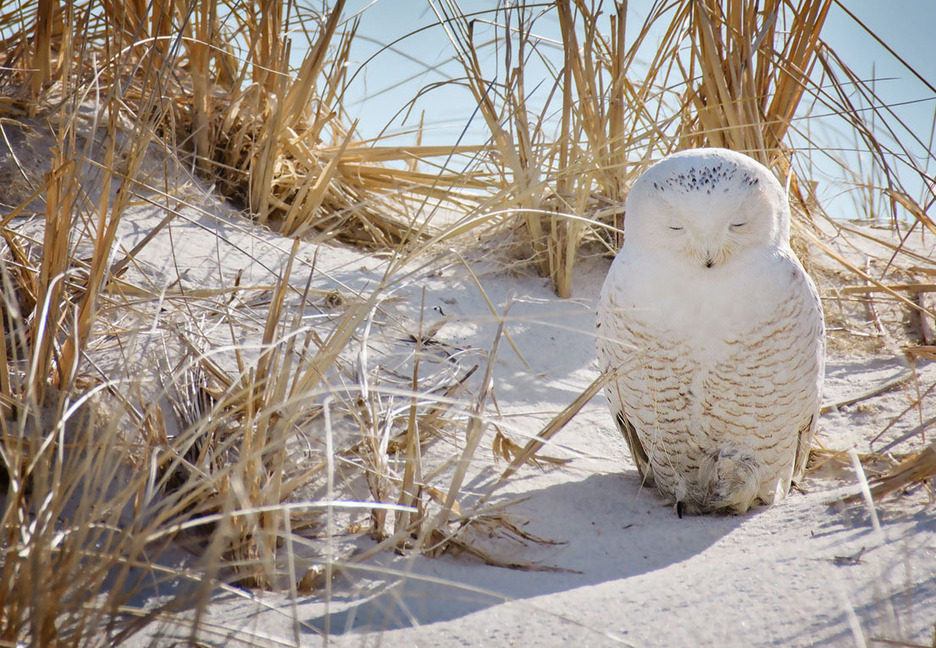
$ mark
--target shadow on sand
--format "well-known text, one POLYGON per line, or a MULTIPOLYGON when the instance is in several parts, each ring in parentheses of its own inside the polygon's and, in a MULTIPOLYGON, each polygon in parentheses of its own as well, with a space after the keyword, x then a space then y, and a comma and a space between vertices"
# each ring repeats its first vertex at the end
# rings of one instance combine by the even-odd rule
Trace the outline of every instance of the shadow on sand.
POLYGON ((302 620, 310 633, 328 631, 331 635, 364 631, 384 631, 455 619, 510 600, 525 599, 636 576, 692 558, 757 514, 756 510, 742 516, 710 516, 678 518, 670 508, 662 505, 653 491, 642 488, 635 472, 620 474, 596 474, 579 481, 557 484, 537 492, 533 498, 513 510, 535 521, 526 529, 542 537, 565 542, 552 547, 544 557, 540 548, 518 548, 518 558, 533 553, 545 563, 568 571, 558 572, 523 572, 484 565, 469 558, 401 558, 370 567, 367 576, 373 594, 365 595, 349 580, 337 588, 330 608, 318 616, 302 620))

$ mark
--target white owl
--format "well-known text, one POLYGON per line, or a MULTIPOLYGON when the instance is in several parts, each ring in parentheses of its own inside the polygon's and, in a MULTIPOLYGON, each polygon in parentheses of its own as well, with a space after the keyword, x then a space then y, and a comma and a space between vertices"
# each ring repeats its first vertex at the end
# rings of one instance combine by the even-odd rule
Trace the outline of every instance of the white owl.
POLYGON ((815 287, 790 247, 790 211, 783 187, 766 167, 744 155, 721 148, 681 151, 654 164, 635 183, 626 201, 624 245, 613 262, 599 298, 597 314, 597 348, 600 365, 616 372, 607 389, 610 406, 643 479, 654 484, 679 512, 743 512, 759 501, 768 505, 782 499, 804 471, 819 412, 824 363, 824 327, 820 301, 815 287))

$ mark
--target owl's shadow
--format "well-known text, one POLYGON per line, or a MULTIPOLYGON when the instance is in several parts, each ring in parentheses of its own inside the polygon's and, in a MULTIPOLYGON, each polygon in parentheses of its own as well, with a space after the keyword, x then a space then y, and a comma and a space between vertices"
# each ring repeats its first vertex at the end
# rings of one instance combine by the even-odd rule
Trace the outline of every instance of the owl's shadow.
POLYGON ((510 509, 532 521, 523 529, 544 538, 563 542, 547 550, 529 545, 516 548, 513 555, 520 560, 535 558, 539 564, 556 567, 564 571, 522 571, 486 565, 468 557, 396 558, 359 575, 373 594, 363 596, 353 574, 335 593, 329 612, 303 620, 307 631, 335 634, 384 631, 453 620, 495 605, 635 577, 677 564, 701 553, 763 509, 755 509, 742 516, 689 516, 679 519, 672 508, 663 504, 653 489, 642 487, 635 471, 616 474, 594 474, 580 481, 557 484, 541 490, 521 505, 510 509))

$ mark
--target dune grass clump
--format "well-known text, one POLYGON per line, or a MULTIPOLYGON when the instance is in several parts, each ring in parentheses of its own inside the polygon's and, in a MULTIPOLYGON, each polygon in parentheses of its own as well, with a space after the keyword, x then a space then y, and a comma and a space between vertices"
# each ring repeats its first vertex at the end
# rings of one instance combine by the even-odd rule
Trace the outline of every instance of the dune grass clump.
MULTIPOLYGON (((101 335, 128 337, 115 322, 134 316, 139 296, 154 295, 148 285, 131 285, 121 279, 137 254, 172 221, 180 196, 175 188, 186 165, 205 178, 238 187, 260 221, 274 222, 292 235, 315 229, 321 236, 394 249, 425 236, 420 222, 393 218, 432 193, 438 179, 386 170, 361 155, 342 167, 339 161, 351 138, 350 128, 336 149, 324 150, 318 135, 327 124, 340 131, 339 116, 310 97, 326 57, 340 6, 319 36, 319 50, 306 59, 303 86, 286 84, 287 57, 269 42, 273 15, 254 16, 263 27, 245 36, 259 59, 235 59, 218 28, 218 3, 205 3, 184 14, 176 3, 85 3, 22 3, 0 16, 10 64, 2 72, 4 141, 21 136, 47 143, 51 154, 24 165, 11 144, 5 172, 23 189, 4 194, 2 293, 0 376, 0 547, 0 642, 45 645, 114 645, 148 624, 205 601, 218 583, 228 580, 259 586, 291 586, 281 574, 294 557, 280 548, 291 537, 290 514, 316 505, 284 506, 290 493, 327 473, 321 466, 288 475, 282 469, 286 440, 309 411, 328 388, 317 389, 381 293, 349 301, 334 327, 324 334, 300 329, 280 338, 289 269, 275 289, 256 364, 233 380, 217 369, 210 378, 222 391, 212 397, 207 379, 181 384, 193 369, 215 368, 203 356, 166 381, 182 433, 169 437, 165 425, 174 414, 151 401, 136 408, 121 377, 134 373, 130 366, 112 381, 98 376, 85 357, 88 343, 101 335), (117 245, 117 232, 131 202, 153 199, 166 205, 168 217, 129 251, 117 245), (197 586, 152 612, 135 607, 134 596, 179 578, 197 586), (205 551, 194 572, 160 562, 164 551, 180 539, 205 551), (152 153, 150 143, 169 153, 169 169, 162 178, 140 168, 152 153), (23 216, 42 220, 37 239, 21 227, 23 216), (265 76, 244 82, 248 66, 266 67, 265 76), (286 102, 295 107, 271 120, 268 112, 286 102), (296 352, 301 333, 307 354, 296 352)), ((293 565, 293 589, 302 574, 293 565)), ((193 291, 190 306, 204 298, 193 291)))
MULTIPOLYGON (((10 224, 24 203, 2 221, 4 248, 0 271, 2 301, 0 374, 0 528, 2 559, 0 572, 0 640, 15 645, 27 641, 42 645, 89 645, 100 640, 100 630, 123 616, 121 611, 138 589, 142 566, 162 548, 145 540, 159 525, 142 496, 146 489, 146 475, 129 471, 130 449, 122 434, 120 412, 102 418, 98 402, 113 385, 88 379, 83 355, 93 334, 113 255, 116 228, 131 192, 127 177, 119 177, 114 170, 116 130, 110 122, 110 143, 100 155, 108 162, 93 190, 86 182, 88 167, 77 146, 76 121, 68 117, 69 105, 50 118, 63 120, 53 142, 49 171, 37 189, 45 201, 39 240, 23 234, 10 224)), ((129 150, 132 168, 135 153, 129 150)))
POLYGON ((294 2, 236 3, 208 0, 184 6, 167 0, 145 3, 85 1, 76 3, 20 3, 0 15, 4 30, 2 42, 12 63, 2 74, 8 114, 37 114, 64 99, 91 100, 84 83, 119 92, 121 102, 133 113, 148 118, 155 133, 193 169, 260 221, 291 237, 316 232, 319 240, 336 239, 365 247, 387 249, 423 240, 426 224, 414 218, 420 204, 429 199, 442 203, 470 199, 459 190, 479 187, 471 173, 426 173, 385 163, 398 161, 411 162, 423 156, 420 147, 383 147, 378 150, 359 136, 342 107, 355 23, 342 22, 343 0, 321 15, 294 2), (293 49, 307 52, 297 70, 291 67, 293 49), (65 88, 82 93, 80 97, 66 95, 65 88))

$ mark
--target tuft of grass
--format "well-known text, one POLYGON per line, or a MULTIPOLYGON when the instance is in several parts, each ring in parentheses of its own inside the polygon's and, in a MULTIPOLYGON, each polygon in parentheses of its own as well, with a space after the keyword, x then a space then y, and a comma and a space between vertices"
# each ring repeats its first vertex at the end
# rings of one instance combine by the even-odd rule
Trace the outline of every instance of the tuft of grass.
MULTIPOLYGON (((119 411, 108 410, 104 396, 115 384, 87 380, 84 352, 96 327, 101 293, 108 283, 116 230, 132 190, 134 169, 145 152, 148 124, 142 118, 123 126, 137 136, 123 141, 116 115, 121 109, 111 94, 104 102, 104 113, 111 112, 102 137, 79 135, 80 121, 74 100, 65 100, 49 120, 56 124, 48 172, 38 190, 44 200, 38 253, 31 253, 32 241, 13 226, 12 217, 24 211, 32 197, 12 210, 0 225, 5 243, 0 271, 2 298, 0 373, 0 521, 0 640, 15 645, 29 641, 38 645, 92 645, 106 642, 111 629, 133 614, 131 602, 141 588, 141 566, 158 557, 166 544, 149 540, 160 521, 146 497, 147 474, 128 470, 132 444, 124 438, 119 411), (117 141, 131 142, 123 153, 130 173, 115 179, 117 141), (105 139, 101 168, 84 156, 105 139)), ((152 571, 147 578, 159 580, 163 577, 152 571)))
POLYGON ((139 5, 86 0, 60 7, 55 3, 21 4, 0 15, 4 43, 15 53, 0 79, 9 95, 27 98, 24 107, 31 116, 63 99, 63 84, 92 76, 103 88, 120 88, 121 101, 135 114, 151 118, 155 133, 228 197, 245 206, 258 221, 291 236, 315 232, 320 240, 336 239, 362 246, 386 249, 419 242, 425 235, 426 222, 414 222, 413 207, 428 199, 444 202, 471 201, 470 195, 459 190, 480 187, 472 172, 429 174, 383 163, 390 161, 409 162, 438 153, 430 147, 384 147, 379 151, 358 136, 342 107, 350 47, 356 26, 342 22, 343 0, 321 16, 311 16, 297 3, 287 0, 244 4, 207 0, 184 6, 165 0, 139 5), (308 51, 297 70, 290 63, 293 47, 308 51), (292 40, 299 34, 307 36, 307 43, 292 40), (57 52, 53 66, 49 59, 50 51, 57 52))

